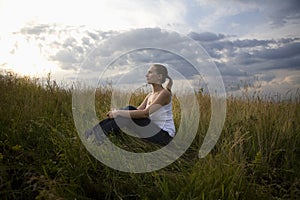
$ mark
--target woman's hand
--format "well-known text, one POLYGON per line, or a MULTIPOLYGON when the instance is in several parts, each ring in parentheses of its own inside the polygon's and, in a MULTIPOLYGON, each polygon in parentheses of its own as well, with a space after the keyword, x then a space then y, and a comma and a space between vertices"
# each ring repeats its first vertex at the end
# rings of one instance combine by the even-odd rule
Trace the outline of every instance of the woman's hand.
POLYGON ((108 118, 112 119, 117 117, 118 115, 118 110, 112 110, 110 111, 106 114, 108 118))
POLYGON ((111 110, 106 114, 108 118, 112 119, 117 117, 134 118, 132 119, 141 118, 145 118, 150 116, 147 114, 150 112, 146 109, 143 110, 111 110))

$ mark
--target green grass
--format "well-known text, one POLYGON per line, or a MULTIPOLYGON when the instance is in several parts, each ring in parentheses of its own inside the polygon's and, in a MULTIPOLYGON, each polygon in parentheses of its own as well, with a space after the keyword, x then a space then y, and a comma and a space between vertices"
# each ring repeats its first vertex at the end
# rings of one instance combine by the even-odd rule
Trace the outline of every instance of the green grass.
MULTIPOLYGON (((106 166, 89 154, 79 138, 74 125, 72 113, 72 89, 64 89, 48 78, 43 84, 40 80, 24 77, 19 77, 14 74, 8 73, 0 75, 0 199, 300 199, 300 101, 299 96, 292 100, 282 100, 268 96, 256 96, 246 99, 231 97, 227 98, 227 114, 225 124, 221 136, 212 151, 203 159, 198 159, 198 152, 209 125, 210 115, 210 97, 200 93, 197 96, 201 113, 197 136, 188 150, 176 161, 163 169, 149 173, 136 174, 117 171, 106 166)), ((111 140, 122 148, 137 152, 142 152, 155 149, 155 145, 148 145, 138 140, 124 136, 112 136, 111 140)), ((100 119, 104 117, 105 113, 110 106, 110 99, 111 91, 109 86, 97 89, 96 98, 102 100, 96 102, 97 113, 100 119)), ((140 103, 146 94, 140 91, 132 96, 131 104, 136 105, 140 103)), ((173 106, 176 126, 180 121, 179 103, 175 98, 173 106)))

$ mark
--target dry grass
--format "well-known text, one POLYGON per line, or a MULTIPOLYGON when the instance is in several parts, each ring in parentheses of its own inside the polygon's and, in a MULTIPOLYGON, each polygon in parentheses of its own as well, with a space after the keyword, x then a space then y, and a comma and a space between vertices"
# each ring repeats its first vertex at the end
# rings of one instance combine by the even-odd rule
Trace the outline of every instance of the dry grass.
MULTIPOLYGON (((142 174, 133 174, 120 172, 107 167, 92 157, 81 143, 73 123, 71 102, 72 98, 71 90, 61 88, 53 81, 49 79, 42 84, 37 80, 17 76, 13 74, 1 74, 0 82, 0 199, 175 199, 300 199, 300 102, 298 97, 292 101, 276 99, 272 97, 264 98, 258 96, 245 99, 230 97, 227 101, 227 115, 222 134, 215 147, 209 155, 202 159, 198 159, 198 151, 207 130, 210 118, 210 97, 200 93, 197 96, 201 113, 199 126, 197 135, 192 145, 182 157, 166 168, 154 172, 142 174)), ((97 113, 100 119, 110 106, 111 91, 109 86, 105 88, 99 88, 96 94, 96 99, 102 99, 96 102, 97 113)), ((138 152, 148 150, 143 143, 126 137, 113 137, 112 140, 119 146, 138 152)), ((142 90, 133 95, 130 101, 133 105, 139 104, 146 95, 142 90)), ((179 103, 175 100, 173 105, 175 122, 177 127, 180 119, 179 103)))

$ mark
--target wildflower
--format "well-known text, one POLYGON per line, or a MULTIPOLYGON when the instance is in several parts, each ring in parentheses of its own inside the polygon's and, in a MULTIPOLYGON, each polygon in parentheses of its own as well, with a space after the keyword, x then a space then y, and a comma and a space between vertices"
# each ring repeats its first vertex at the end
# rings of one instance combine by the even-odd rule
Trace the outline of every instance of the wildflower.
POLYGON ((18 144, 12 147, 13 152, 14 151, 20 151, 22 148, 22 146, 18 144))

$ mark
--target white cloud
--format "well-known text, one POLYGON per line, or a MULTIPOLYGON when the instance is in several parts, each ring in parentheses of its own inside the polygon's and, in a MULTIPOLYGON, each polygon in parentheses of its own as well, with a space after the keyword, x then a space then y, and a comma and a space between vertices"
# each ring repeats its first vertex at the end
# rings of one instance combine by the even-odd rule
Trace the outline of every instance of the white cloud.
POLYGON ((260 90, 267 94, 270 93, 276 93, 280 94, 284 96, 285 94, 289 93, 294 95, 300 87, 300 75, 298 71, 275 70, 271 73, 274 73, 276 77, 272 81, 268 82, 266 82, 261 86, 260 90))
MULTIPOLYGON (((6 0, 0 2, 0 23, 5 25, 0 28, 0 44, 1 66, 16 65, 15 69, 26 71, 23 65, 30 66, 32 71, 37 70, 41 65, 46 69, 54 69, 68 78, 76 76, 73 73, 77 70, 86 57, 98 43, 119 33, 138 28, 143 33, 132 32, 124 38, 115 38, 114 46, 108 45, 98 51, 100 57, 88 63, 84 73, 89 73, 97 67, 109 62, 111 58, 121 54, 138 44, 150 47, 159 44, 163 47, 172 49, 176 47, 179 53, 189 56, 194 55, 176 35, 162 32, 161 28, 171 29, 185 34, 193 30, 195 40, 202 44, 209 54, 216 61, 226 83, 237 83, 242 80, 257 84, 252 78, 262 73, 260 83, 265 90, 288 87, 294 88, 297 84, 299 79, 294 75, 285 72, 283 77, 276 73, 272 75, 271 71, 281 70, 285 71, 292 70, 295 74, 299 68, 299 20, 298 8, 300 4, 294 0, 288 0, 281 4, 277 4, 272 1, 242 1, 237 0, 221 1, 212 0, 186 1, 177 0, 173 1, 162 0, 146 1, 99 0, 75 1, 42 1, 30 0, 26 1, 6 0), (201 34, 199 30, 206 30, 201 34)), ((192 77, 195 71, 185 70, 182 58, 171 56, 167 53, 143 51, 130 54, 118 65, 129 66, 158 61, 168 63, 180 72, 184 72, 188 77, 192 77)))
MULTIPOLYGON (((246 5, 237 1, 233 0, 224 1, 206 0, 199 0, 197 1, 200 7, 211 10, 210 14, 205 16, 200 19, 199 24, 200 30, 210 30, 210 31, 218 24, 219 20, 223 19, 227 17, 237 15, 244 12, 249 12, 249 10, 255 10, 258 8, 254 5, 246 5)), ((228 26, 232 26, 237 27, 239 24, 231 22, 230 23, 229 21, 228 26)))
POLYGON ((83 25, 92 28, 97 28, 104 31, 111 30, 127 30, 133 28, 156 27, 160 26, 165 28, 179 25, 183 26, 185 25, 184 16, 186 11, 184 2, 178 0, 170 2, 166 0, 158 1, 133 1, 111 0, 95 0, 73 1, 66 0, 62 1, 58 0, 47 1, 29 0, 25 1, 7 0, 2 3, 0 18, 1 24, 6 24, 7 32, 19 29, 27 23, 32 22, 39 24, 54 24, 52 23, 74 26, 83 25), (9 19, 10 23, 7 23, 7 19, 9 19))
POLYGON ((284 78, 284 82, 289 83, 287 84, 291 84, 300 88, 300 75, 298 72, 298 75, 291 75, 284 78))

